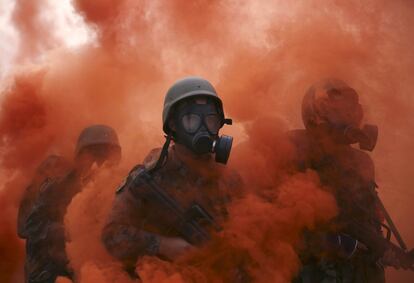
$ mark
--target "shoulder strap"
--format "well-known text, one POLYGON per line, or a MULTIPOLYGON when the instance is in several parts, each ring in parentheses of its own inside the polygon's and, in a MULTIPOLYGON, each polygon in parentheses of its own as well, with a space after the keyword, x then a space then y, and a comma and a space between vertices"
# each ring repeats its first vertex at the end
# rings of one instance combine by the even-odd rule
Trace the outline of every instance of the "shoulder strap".
POLYGON ((128 175, 117 188, 116 193, 117 194, 121 193, 126 187, 134 181, 136 177, 146 171, 145 166, 141 164, 138 164, 132 169, 128 175))

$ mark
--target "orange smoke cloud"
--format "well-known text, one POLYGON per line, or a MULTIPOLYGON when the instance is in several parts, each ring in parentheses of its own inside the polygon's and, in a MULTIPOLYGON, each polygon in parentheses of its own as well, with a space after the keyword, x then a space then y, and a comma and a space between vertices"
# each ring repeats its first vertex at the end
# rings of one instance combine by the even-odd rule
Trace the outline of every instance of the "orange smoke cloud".
POLYGON ((122 9, 127 1, 116 1, 110 0, 100 1, 92 0, 94 1, 77 0, 73 1, 74 5, 81 14, 85 19, 89 23, 93 24, 97 31, 101 42, 107 47, 113 45, 116 41, 118 36, 117 33, 121 29, 117 26, 119 23, 119 18, 122 14, 122 9))
POLYGON ((3 188, 0 192, 0 202, 3 208, 2 214, 0 218, 1 225, 0 240, 0 249, 3 256, 0 266, 0 278, 2 282, 19 282, 23 280, 21 267, 23 262, 22 260, 23 250, 21 243, 16 236, 17 226, 17 212, 16 208, 20 199, 20 194, 30 177, 22 173, 31 174, 34 164, 39 161, 44 151, 42 151, 47 144, 46 140, 35 134, 43 132, 45 125, 45 110, 42 102, 39 98, 37 91, 39 79, 44 75, 40 73, 35 73, 28 76, 16 77, 14 85, 4 94, 2 108, 0 116, 0 128, 1 144, 2 148, 8 148, 3 152, 1 161, 3 181, 4 179, 3 188), (8 178, 5 176, 14 176, 8 178))
MULTIPOLYGON (((129 153, 130 159, 125 158, 125 164, 130 168, 137 158, 142 158, 149 143, 156 139, 154 134, 147 133, 147 139, 139 143, 135 141, 144 135, 139 121, 143 115, 137 111, 135 106, 140 97, 134 95, 137 87, 160 73, 149 57, 135 57, 131 60, 127 60, 128 54, 116 56, 105 49, 92 46, 86 46, 74 52, 63 49, 46 54, 42 62, 17 71, 15 75, 3 81, 0 121, 1 151, 1 174, 3 182, 0 194, 3 211, 0 218, 2 225, 0 236, 0 249, 5 257, 0 260, 1 282, 21 282, 23 275, 23 242, 18 240, 16 232, 17 211, 23 191, 29 183, 35 168, 46 156, 52 153, 62 155, 71 160, 73 153, 76 139, 82 128, 90 124, 105 123, 117 129, 123 142, 124 150, 129 153), (124 111, 119 109, 131 109, 124 111)), ((26 38, 26 30, 21 27, 37 25, 43 22, 38 14, 39 8, 29 1, 23 1, 16 5, 15 14, 21 10, 33 12, 16 19, 22 45, 34 46, 33 39, 41 42, 49 40, 48 33, 39 32, 34 38, 26 38)), ((37 60, 38 49, 27 52, 23 47, 19 55, 37 60)), ((48 6, 42 6, 39 1, 43 13, 47 11, 48 6)), ((145 86, 139 90, 150 91, 145 86)))
POLYGON ((65 226, 67 230, 68 240, 66 250, 72 266, 76 273, 80 282, 132 282, 122 270, 120 266, 106 251, 100 240, 101 236, 100 234, 107 217, 108 210, 110 210, 116 187, 121 183, 125 170, 105 170, 97 174, 92 182, 87 185, 80 194, 74 197, 65 217, 65 226))
POLYGON ((74 5, 82 14, 87 20, 97 24, 106 23, 110 21, 113 21, 119 16, 121 7, 128 1, 116 1, 112 0, 98 1, 93 1, 75 0, 74 5))
POLYGON ((0 134, 2 138, 2 146, 8 148, 3 157, 2 162, 4 167, 8 169, 23 168, 28 169, 31 164, 33 167, 33 161, 38 161, 44 152, 40 149, 47 148, 49 137, 43 133, 46 126, 46 111, 45 106, 39 94, 39 86, 44 76, 44 72, 36 72, 29 74, 23 74, 15 79, 14 83, 10 89, 3 94, 4 98, 0 115, 0 134), (34 153, 40 155, 35 157, 34 153))
POLYGON ((228 16, 222 2, 217 0, 211 1, 205 0, 189 3, 183 0, 176 1, 166 1, 163 4, 165 11, 165 15, 168 20, 168 22, 171 26, 170 28, 180 34, 182 39, 188 39, 189 41, 198 42, 208 41, 212 38, 216 37, 220 40, 223 36, 223 29, 228 21, 228 16))
POLYGON ((15 3, 15 8, 12 17, 14 26, 18 29, 20 38, 19 51, 19 59, 29 59, 40 54, 39 53, 43 52, 58 44, 57 39, 50 31, 50 22, 48 22, 42 13, 48 8, 48 2, 45 0, 36 1, 18 0, 15 3))
MULTIPOLYGON (((68 249, 73 264, 81 274, 82 282, 118 282, 118 271, 99 244, 99 230, 117 183, 132 165, 140 161, 149 149, 160 145, 162 141, 160 117, 163 95, 168 86, 179 77, 191 74, 201 75, 213 81, 223 99, 226 112, 235 119, 235 129, 223 129, 233 132, 240 147, 234 150, 230 162, 245 177, 247 187, 268 188, 257 197, 257 190, 249 189, 249 197, 231 207, 234 222, 228 223, 228 233, 217 240, 217 245, 229 246, 230 230, 239 237, 227 254, 221 254, 196 271, 184 263, 176 265, 157 261, 144 261, 140 269, 149 282, 178 282, 192 276, 209 276, 214 279, 221 273, 211 268, 213 261, 236 253, 239 259, 248 253, 250 262, 260 262, 270 273, 251 270, 258 280, 264 280, 261 276, 274 276, 284 282, 298 269, 298 260, 293 248, 299 240, 300 230, 334 215, 332 199, 318 187, 312 173, 290 179, 279 173, 290 150, 279 134, 286 129, 273 116, 285 121, 288 127, 300 127, 300 100, 308 86, 322 77, 335 76, 344 79, 360 93, 366 112, 366 119, 378 123, 382 133, 375 155, 380 193, 410 246, 414 246, 414 231, 408 223, 413 212, 410 198, 414 184, 411 174, 413 118, 412 77, 414 70, 414 56, 411 50, 414 39, 414 6, 408 1, 357 1, 320 3, 316 1, 300 1, 293 4, 286 1, 249 1, 243 4, 226 1, 109 1, 93 1, 75 0, 73 5, 97 34, 97 41, 74 50, 61 49, 48 52, 51 47, 61 46, 61 42, 46 28, 51 26, 41 14, 48 12, 47 1, 17 1, 12 21, 20 34, 19 58, 33 59, 40 53, 45 59, 35 67, 30 65, 3 84, 0 117, 1 153, 1 175, 4 181, 0 194, 5 213, 1 214, 0 248, 8 259, 0 261, 1 282, 21 282, 22 244, 14 236, 17 208, 22 191, 29 181, 34 167, 49 153, 59 153, 70 158, 78 132, 90 123, 106 123, 117 129, 123 146, 124 159, 119 172, 111 178, 102 176, 108 186, 88 188, 74 199, 67 216, 67 227, 72 237, 68 249), (261 229, 250 235, 247 226, 258 224, 267 228, 268 235, 275 235, 275 241, 262 238, 261 229), (96 194, 104 205, 84 215, 85 206, 96 194), (271 251, 283 257, 265 259, 262 248, 254 242, 272 244, 271 251), (90 258, 79 255, 83 247, 91 247, 99 257, 90 258), (272 206, 262 201, 266 195, 277 205, 272 206), (74 223, 81 223, 77 231, 74 223)), ((412 282, 412 274, 398 273, 393 275, 393 282, 412 282)))
POLYGON ((166 263, 150 258, 144 258, 138 266, 138 272, 146 282, 232 282, 239 267, 243 268, 255 282, 290 282, 301 266, 297 251, 301 243, 303 229, 314 229, 317 225, 329 220, 336 214, 336 204, 332 195, 321 187, 317 175, 313 172, 289 176, 284 170, 292 152, 291 146, 284 136, 284 126, 277 118, 270 116, 260 118, 246 126, 246 132, 250 138, 235 148, 230 166, 242 175, 245 182, 245 197, 234 201, 230 206, 228 220, 224 225, 223 231, 210 243, 176 263, 166 263), (268 133, 269 125, 274 130, 268 133), (153 276, 155 269, 157 275, 153 276))
POLYGON ((255 282, 268 282, 272 280, 276 282, 290 282, 297 272, 300 265, 298 256, 295 249, 299 244, 303 228, 313 229, 316 224, 326 221, 335 215, 336 211, 335 201, 330 194, 320 190, 317 177, 310 173, 306 175, 298 175, 288 179, 279 186, 274 188, 266 194, 266 201, 253 195, 249 196, 230 208, 230 226, 227 232, 232 236, 233 246, 236 241, 241 241, 241 247, 247 251, 254 263, 250 269, 255 282))

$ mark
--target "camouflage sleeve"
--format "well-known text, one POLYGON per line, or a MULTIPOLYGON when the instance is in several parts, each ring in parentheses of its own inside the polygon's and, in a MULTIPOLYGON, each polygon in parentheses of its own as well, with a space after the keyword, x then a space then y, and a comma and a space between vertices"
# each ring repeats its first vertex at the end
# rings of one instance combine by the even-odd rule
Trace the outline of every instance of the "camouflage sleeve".
POLYGON ((157 255, 160 241, 160 237, 156 234, 145 231, 142 227, 144 222, 145 211, 143 211, 142 200, 131 191, 134 189, 130 183, 134 173, 133 171, 128 178, 126 183, 118 189, 107 223, 103 229, 102 240, 106 248, 112 256, 124 262, 136 262, 139 256, 148 255, 157 255))
POLYGON ((35 195, 32 201, 24 222, 24 231, 27 237, 44 238, 47 233, 48 227, 51 222, 58 221, 58 212, 62 206, 59 200, 62 195, 63 190, 58 190, 58 186, 60 185, 58 178, 47 178, 35 188, 35 195))
POLYGON ((28 235, 27 235, 25 227, 26 227, 26 222, 32 208, 36 195, 36 187, 38 187, 34 184, 32 184, 28 187, 27 187, 25 191, 21 200, 18 212, 18 216, 17 231, 18 236, 23 239, 27 238, 28 235))
POLYGON ((35 173, 31 184, 26 189, 22 197, 19 208, 18 214, 17 233, 20 238, 27 238, 29 234, 27 230, 27 221, 33 211, 33 209, 38 198, 41 187, 43 185, 47 182, 49 178, 61 177, 65 175, 69 172, 71 168, 71 164, 64 158, 60 156, 54 155, 49 155, 38 167, 35 173))

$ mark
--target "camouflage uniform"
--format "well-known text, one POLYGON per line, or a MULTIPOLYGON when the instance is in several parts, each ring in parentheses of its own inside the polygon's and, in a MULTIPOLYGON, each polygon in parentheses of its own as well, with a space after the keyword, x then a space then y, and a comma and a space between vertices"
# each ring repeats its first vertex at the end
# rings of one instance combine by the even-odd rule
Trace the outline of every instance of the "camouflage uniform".
POLYGON ((18 213, 18 225, 17 225, 19 237, 23 239, 27 238, 27 234, 25 230, 25 224, 28 217, 35 201, 38 196, 40 187, 48 178, 63 177, 69 172, 72 167, 71 163, 62 157, 55 155, 50 155, 40 164, 36 171, 33 179, 31 184, 27 187, 24 193, 21 201, 18 213))
POLYGON ((124 184, 119 188, 114 201, 113 208, 102 234, 102 239, 108 251, 116 258, 123 262, 126 269, 133 277, 136 261, 144 255, 153 256, 168 260, 160 251, 160 240, 182 239, 193 245, 197 245, 198 241, 182 229, 190 222, 196 222, 209 236, 227 217, 226 207, 235 188, 240 187, 238 174, 230 174, 222 167, 217 166, 212 157, 214 152, 216 162, 227 163, 233 138, 226 136, 218 137, 218 130, 225 124, 231 124, 231 120, 225 119, 221 101, 212 85, 206 80, 195 77, 189 77, 175 83, 168 91, 164 101, 163 128, 168 138, 162 150, 153 150, 142 166, 138 165, 131 171, 124 184), (180 217, 181 213, 174 213, 162 199, 151 193, 155 186, 159 187, 166 195, 164 199, 172 200, 180 208, 175 210, 186 212, 184 217, 180 217), (188 214, 195 205, 203 209, 214 220, 207 223, 188 214), (199 156, 197 163, 198 170, 193 167, 194 156, 199 156), (185 157, 178 147, 191 154, 185 157), (175 144, 169 147, 171 138, 175 144))
MULTIPOLYGON (((53 223, 44 216, 40 214, 47 213, 44 207, 44 201, 39 202, 39 199, 44 199, 44 195, 61 180, 71 171, 72 165, 62 157, 51 155, 39 167, 32 183, 26 190, 20 205, 18 219, 18 235, 22 238, 26 239, 26 257, 25 266, 26 282, 54 282, 58 274, 69 277, 72 275, 66 271, 67 261, 65 255, 55 253, 60 250, 64 252, 64 239, 63 226, 56 223, 63 223, 63 215, 52 214, 61 219, 61 221, 53 223)), ((61 203, 55 202, 56 207, 61 207, 61 203)))
POLYGON ((299 130, 291 133, 298 150, 297 164, 301 170, 311 169, 317 172, 323 185, 329 188, 336 199, 339 210, 337 217, 326 227, 320 227, 318 233, 306 233, 307 245, 302 255, 304 267, 297 282, 306 283, 322 282, 377 283, 384 282, 384 268, 376 264, 386 250, 386 244, 381 231, 382 218, 378 210, 373 192, 375 188, 374 165, 368 154, 348 146, 338 146, 334 152, 326 152, 323 147, 303 130, 299 130), (352 239, 356 239, 368 247, 369 251, 362 251, 356 250, 356 242, 352 239))
POLYGON ((74 170, 62 178, 51 178, 45 181, 40 188, 39 195, 25 224, 25 229, 27 234, 26 247, 26 253, 27 253, 25 270, 27 277, 27 282, 54 282, 58 276, 64 276, 72 279, 72 272, 68 265, 69 261, 65 251, 65 239, 64 218, 67 207, 72 199, 82 188, 82 182, 79 174, 74 170))
MULTIPOLYGON (((76 161, 74 165, 59 156, 49 156, 39 167, 31 185, 27 188, 20 205, 18 220, 18 235, 26 240, 25 281, 29 283, 53 283, 59 275, 73 279, 73 274, 65 250, 65 239, 64 218, 68 206, 73 198, 83 187, 90 177, 89 172, 78 167, 76 161)), ((87 149, 97 160, 109 156, 95 156, 96 152, 117 151, 119 146, 115 132, 111 128, 101 125, 96 125, 85 129, 81 134, 78 141, 76 152, 76 159, 80 156, 82 151, 87 149), (109 148, 101 148, 104 143, 109 148)))
MULTIPOLYGON (((155 161, 151 159, 152 155, 158 157, 159 150, 153 150, 149 157, 143 165, 138 165, 131 171, 123 185, 118 189, 111 213, 103 232, 103 241, 108 250, 113 256, 122 261, 128 271, 133 270, 138 258, 145 255, 158 256, 159 235, 170 237, 183 237, 176 228, 177 218, 155 200, 146 194, 142 187, 148 185, 144 182, 137 185, 134 181, 140 174, 153 166, 155 161)), ((236 192, 241 183, 237 174, 227 176, 222 174, 209 177, 200 175, 178 157, 172 145, 170 149, 166 164, 152 173, 153 180, 186 209, 196 202, 209 212, 218 223, 222 223, 227 217, 226 206, 230 200, 230 196, 236 192)))
POLYGON ((341 81, 333 79, 327 79, 310 88, 304 99, 302 113, 306 130, 297 130, 290 132, 290 137, 296 149, 296 156, 295 163, 298 169, 303 171, 310 169, 318 173, 322 185, 330 190, 336 200, 339 209, 338 214, 331 222, 318 228, 314 231, 305 231, 305 247, 301 254, 303 267, 298 277, 294 282, 301 283, 327 282, 338 283, 378 283, 385 282, 384 275, 384 268, 377 264, 387 248, 387 243, 382 234, 382 218, 376 198, 376 189, 374 167, 373 161, 368 154, 349 145, 360 141, 360 147, 365 149, 372 150, 375 144, 371 139, 371 135, 376 139, 375 126, 366 126, 362 131, 359 127, 362 117, 362 109, 358 102, 358 97, 355 91, 341 81), (359 242, 368 248, 361 251, 359 242), (353 136, 349 135, 350 131, 357 134, 353 136))

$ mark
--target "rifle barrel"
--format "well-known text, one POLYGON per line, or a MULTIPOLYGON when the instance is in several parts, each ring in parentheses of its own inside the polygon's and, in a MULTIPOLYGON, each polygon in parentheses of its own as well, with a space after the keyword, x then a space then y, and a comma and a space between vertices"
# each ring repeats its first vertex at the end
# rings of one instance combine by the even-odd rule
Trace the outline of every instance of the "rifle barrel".
POLYGON ((394 223, 391 217, 385 207, 383 203, 377 194, 376 192, 375 194, 376 198, 381 210, 384 215, 385 219, 387 222, 395 238, 400 246, 404 251, 407 250, 407 247, 402 237, 394 223))

